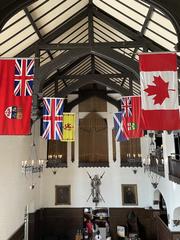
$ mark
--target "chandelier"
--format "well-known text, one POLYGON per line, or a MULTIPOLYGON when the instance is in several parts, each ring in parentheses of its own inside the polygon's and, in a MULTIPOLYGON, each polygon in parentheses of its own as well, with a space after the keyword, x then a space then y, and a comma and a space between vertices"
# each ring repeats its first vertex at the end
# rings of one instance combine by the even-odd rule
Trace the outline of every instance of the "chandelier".
POLYGON ((33 126, 32 143, 30 150, 30 152, 28 160, 26 160, 22 161, 21 168, 22 173, 26 176, 32 176, 32 185, 29 187, 32 189, 34 188, 33 177, 34 174, 38 173, 38 177, 41 177, 41 173, 43 172, 44 164, 44 160, 42 160, 38 159, 37 148, 36 143, 35 145, 34 132, 34 126, 33 126))
POLYGON ((154 188, 157 188, 158 185, 160 180, 161 176, 164 176, 164 163, 163 154, 163 150, 162 146, 160 147, 156 147, 154 140, 154 133, 150 133, 149 135, 151 140, 150 139, 149 151, 147 157, 144 159, 143 160, 144 172, 147 173, 150 179, 151 183, 154 188))
POLYGON ((36 146, 34 142, 33 143, 31 149, 31 151, 30 156, 31 156, 29 160, 22 161, 22 172, 24 175, 38 173, 40 178, 40 174, 43 170, 44 162, 44 160, 38 160, 36 146))

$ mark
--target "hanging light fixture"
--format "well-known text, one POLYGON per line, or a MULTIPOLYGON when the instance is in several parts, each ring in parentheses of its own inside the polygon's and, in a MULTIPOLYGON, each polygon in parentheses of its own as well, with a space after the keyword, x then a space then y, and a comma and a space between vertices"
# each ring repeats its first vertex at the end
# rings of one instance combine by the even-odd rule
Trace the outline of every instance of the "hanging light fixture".
POLYGON ((149 147, 149 151, 147 156, 144 160, 143 158, 144 173, 145 171, 148 175, 150 179, 151 183, 154 188, 157 188, 158 185, 161 177, 164 173, 164 163, 163 154, 163 150, 162 146, 156 148, 154 140, 154 133, 151 132, 149 135, 151 139, 149 147))
MULTIPOLYGON (((39 160, 38 157, 37 150, 35 142, 35 132, 34 134, 35 128, 33 123, 32 143, 30 151, 29 159, 24 161, 22 161, 21 169, 23 174, 26 176, 28 175, 32 175, 36 173, 38 173, 39 178, 41 176, 41 172, 43 172, 44 162, 44 160, 39 160)), ((34 184, 32 184, 32 189, 34 188, 34 184)))

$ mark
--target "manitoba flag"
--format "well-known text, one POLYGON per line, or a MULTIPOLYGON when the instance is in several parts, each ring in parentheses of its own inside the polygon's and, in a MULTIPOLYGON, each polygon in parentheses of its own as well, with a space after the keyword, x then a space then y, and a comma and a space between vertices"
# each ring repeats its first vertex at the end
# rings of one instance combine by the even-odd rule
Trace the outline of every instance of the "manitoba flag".
POLYGON ((30 121, 31 117, 32 95, 32 88, 34 76, 34 59, 1 59, 0 62, 0 135, 25 135, 30 134, 30 121))
POLYGON ((156 53, 146 54, 139 54, 140 72, 141 89, 142 109, 142 120, 141 125, 143 129, 152 130, 173 130, 180 129, 180 118, 179 114, 178 93, 177 67, 177 58, 175 53, 156 53))

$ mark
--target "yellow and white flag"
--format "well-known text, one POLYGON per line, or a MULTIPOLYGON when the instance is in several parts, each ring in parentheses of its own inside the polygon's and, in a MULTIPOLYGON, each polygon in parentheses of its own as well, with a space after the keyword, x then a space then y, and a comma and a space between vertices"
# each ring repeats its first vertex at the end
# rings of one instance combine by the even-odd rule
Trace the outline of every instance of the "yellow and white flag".
POLYGON ((63 113, 63 139, 62 141, 66 142, 70 142, 75 141, 75 113, 63 113))

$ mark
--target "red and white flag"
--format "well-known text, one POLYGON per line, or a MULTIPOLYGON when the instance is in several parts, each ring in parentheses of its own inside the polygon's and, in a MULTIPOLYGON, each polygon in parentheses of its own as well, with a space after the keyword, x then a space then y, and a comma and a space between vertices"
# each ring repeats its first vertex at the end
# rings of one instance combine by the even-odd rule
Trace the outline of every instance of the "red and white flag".
POLYGON ((139 138, 143 136, 144 134, 144 132, 140 126, 141 110, 141 97, 139 96, 126 96, 121 98, 121 110, 123 114, 122 115, 122 130, 126 138, 139 138))
POLYGON ((25 135, 30 134, 31 124, 31 118, 32 96, 32 91, 34 75, 34 59, 21 59, 0 59, 0 135, 25 135))
POLYGON ((180 129, 180 120, 178 98, 178 90, 177 67, 177 57, 175 53, 152 53, 150 54, 144 53, 139 55, 140 72, 141 90, 142 112, 142 117, 141 128, 148 130, 175 130, 180 129))

